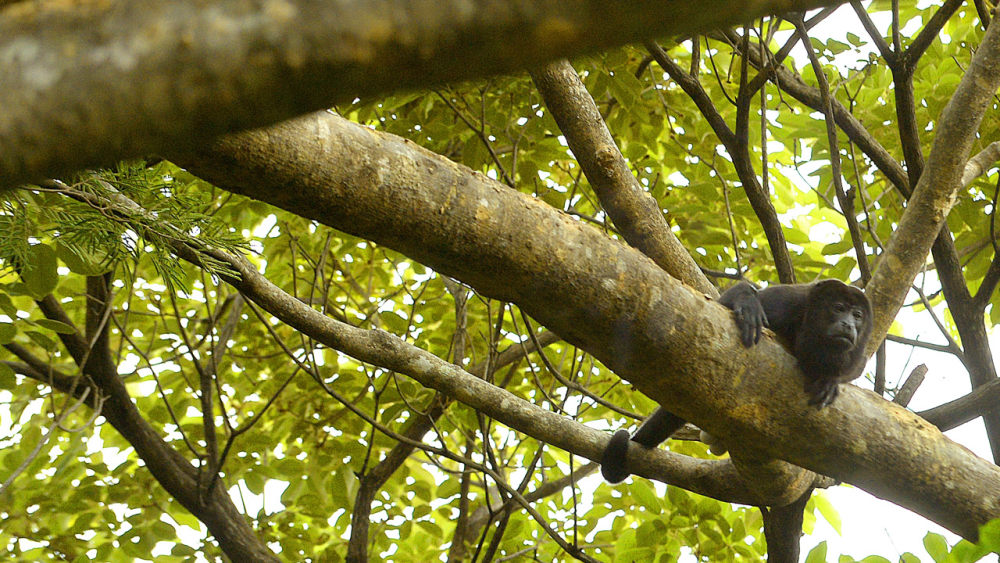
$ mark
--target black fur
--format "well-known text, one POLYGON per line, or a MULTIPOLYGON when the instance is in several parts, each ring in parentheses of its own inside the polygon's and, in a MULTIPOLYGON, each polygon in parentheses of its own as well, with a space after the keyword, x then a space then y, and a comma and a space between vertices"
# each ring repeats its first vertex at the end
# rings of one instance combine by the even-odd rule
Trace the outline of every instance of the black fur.
MULTIPOLYGON (((807 379, 805 389, 810 404, 822 408, 832 403, 839 393, 839 383, 852 380, 861 374, 866 360, 865 348, 872 329, 871 305, 864 293, 859 289, 831 279, 809 284, 775 285, 759 291, 747 282, 740 282, 723 293, 718 302, 733 311, 743 344, 748 348, 758 342, 765 325, 787 342, 807 379)), ((686 421, 660 407, 644 422, 630 439, 646 447, 654 447, 665 440, 683 425, 686 421)), ((620 429, 611 439, 602 457, 602 474, 608 482, 620 482, 630 474, 627 468, 628 432, 620 429)))

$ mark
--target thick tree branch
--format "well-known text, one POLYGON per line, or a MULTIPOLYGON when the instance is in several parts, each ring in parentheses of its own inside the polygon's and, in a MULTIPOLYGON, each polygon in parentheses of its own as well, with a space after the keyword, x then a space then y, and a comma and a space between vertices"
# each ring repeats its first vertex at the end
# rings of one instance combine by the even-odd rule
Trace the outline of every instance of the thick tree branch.
POLYGON ((71 10, 58 3, 26 2, 0 9, 0 108, 0 190, 89 167, 109 166, 122 159, 194 146, 222 133, 259 126, 362 97, 515 71, 558 58, 607 48, 652 37, 707 30, 771 13, 837 4, 839 0, 747 0, 725 3, 707 11, 698 0, 543 2, 503 1, 480 3, 451 0, 429 3, 410 0, 371 0, 352 2, 293 0, 264 4, 248 0, 194 1, 121 0, 79 3, 71 10))
POLYGON ((1000 379, 995 379, 976 388, 969 393, 957 399, 918 413, 922 417, 944 431, 959 426, 977 418, 984 413, 996 412, 998 403, 1000 399, 1000 379))
MULTIPOLYGON (((596 105, 568 61, 560 61, 532 74, 533 79, 604 207, 626 240, 652 259, 662 268, 676 278, 689 283, 711 296, 719 295, 670 230, 656 201, 640 187, 617 147, 596 105)), ((779 461, 755 459, 750 468, 732 451, 734 463, 746 483, 763 498, 793 498, 802 492, 801 484, 815 479, 816 475, 779 461)), ((736 136, 740 141, 740 153, 733 158, 750 158, 747 149, 750 96, 746 84, 746 66, 744 62, 740 92, 736 136)), ((800 526, 787 536, 795 536, 794 551, 784 542, 769 542, 769 558, 777 561, 778 553, 787 554, 794 552, 797 559, 800 526)), ((801 524, 802 512, 790 520, 791 525, 801 524)), ((748 187, 767 193, 755 182, 748 187)), ((765 529, 770 531, 779 527, 775 518, 774 525, 765 529)))
MULTIPOLYGON (((1000 514, 1000 469, 945 438, 939 431, 916 416, 869 393, 847 385, 835 405, 820 411, 807 407, 794 359, 771 338, 750 350, 741 347, 730 314, 667 275, 646 257, 537 201, 394 136, 379 133, 322 112, 266 130, 225 138, 210 152, 180 160, 185 167, 227 189, 253 196, 306 217, 394 248, 493 297, 514 302, 568 341, 585 349, 665 407, 730 443, 738 440, 772 456, 851 483, 911 509, 967 537, 975 537, 977 525, 1000 514)), ((398 360, 393 369, 425 378, 456 375, 454 366, 358 333, 354 343, 318 324, 299 328, 363 359, 377 352, 380 364, 398 360)), ((557 446, 568 437, 547 435, 562 419, 556 415, 531 413, 513 405, 491 415, 557 446)), ((473 387, 454 381, 445 391, 470 405, 499 390, 473 387)), ((602 433, 576 437, 590 446, 576 452, 596 460, 606 440, 602 433)), ((637 462, 655 453, 633 448, 637 462)))
POLYGON ((973 181, 987 172, 1000 158, 1000 141, 994 141, 984 148, 967 162, 962 174, 961 183, 963 188, 971 185, 973 181))
MULTIPOLYGON (((968 369, 970 381, 975 388, 996 380, 997 376, 985 323, 984 310, 977 307, 969 291, 951 233, 945 226, 938 234, 931 249, 938 275, 950 312, 961 337, 963 365, 968 369)), ((986 409, 981 411, 994 461, 1000 463, 1000 411, 993 409, 986 409)))
MULTIPOLYGON (((964 359, 973 387, 982 385, 996 379, 996 372, 986 331, 982 310, 977 308, 969 292, 951 233, 945 227, 938 232, 931 249, 945 296, 962 340, 964 359)), ((897 122, 911 186, 915 188, 924 173, 924 160, 913 89, 913 74, 919 58, 936 37, 941 28, 962 3, 958 0, 948 0, 934 15, 902 57, 891 59, 890 67, 894 78, 897 122)), ((994 461, 1000 461, 1000 411, 985 411, 983 417, 994 461)), ((964 182, 969 163, 962 163, 959 185, 952 188, 954 194, 964 182)), ((947 119, 947 109, 940 119, 947 119)), ((947 174, 954 175, 955 170, 949 170, 947 174)), ((939 134, 937 142, 942 140, 939 134)))
POLYGON ((674 277, 713 297, 719 294, 671 230, 656 200, 640 186, 614 141, 593 99, 568 61, 560 60, 532 73, 532 78, 603 207, 627 242, 641 251, 674 277))
POLYGON ((961 185, 961 177, 984 112, 991 103, 1000 83, 1000 26, 990 26, 972 59, 966 73, 938 121, 939 126, 927 163, 898 226, 886 247, 885 258, 880 261, 866 290, 875 311, 875 325, 869 346, 872 351, 878 346, 903 302, 908 288, 922 267, 929 251, 955 201, 957 191, 961 185))
POLYGON ((811 487, 794 502, 788 505, 769 509, 761 508, 763 518, 765 535, 768 543, 768 563, 799 563, 800 541, 804 511, 812 493, 811 487))

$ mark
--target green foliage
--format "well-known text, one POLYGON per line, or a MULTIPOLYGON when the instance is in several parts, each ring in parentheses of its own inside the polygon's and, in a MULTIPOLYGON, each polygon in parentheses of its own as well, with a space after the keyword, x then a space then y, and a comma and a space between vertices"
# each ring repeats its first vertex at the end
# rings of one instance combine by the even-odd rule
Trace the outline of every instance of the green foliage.
POLYGON ((975 544, 965 540, 960 540, 953 546, 949 547, 945 538, 939 534, 929 532, 925 537, 923 543, 925 549, 936 563, 973 563, 981 560, 990 553, 1000 553, 1000 519, 996 519, 980 527, 979 541, 975 544))
MULTIPOLYGON (((108 275, 113 281, 110 349, 137 408, 168 443, 193 463, 206 452, 199 372, 212 360, 217 378, 213 416, 221 446, 232 437, 221 480, 260 535, 287 560, 342 561, 361 480, 400 442, 372 429, 372 419, 398 433, 425 419, 440 398, 412 380, 321 346, 248 304, 219 278, 228 271, 202 251, 202 268, 177 259, 175 244, 246 253, 272 283, 331 317, 364 328, 379 328, 462 366, 490 365, 496 351, 520 346, 527 336, 517 308, 471 293, 463 310, 443 277, 397 253, 263 204, 224 192, 165 162, 136 163, 11 195, 0 207, 0 345, 15 344, 63 375, 80 374, 59 338, 84 326, 86 276, 108 275), (51 296, 73 324, 46 318, 36 301, 51 296), (230 317, 237 324, 230 335, 222 331, 230 317)), ((0 502, 0 543, 12 560, 186 561, 221 557, 203 525, 157 484, 126 439, 86 407, 72 412, 46 440, 46 429, 72 404, 47 386, 0 362, 0 482, 26 464, 0 502)), ((628 47, 573 61, 640 184, 654 196, 671 227, 702 268, 777 282, 770 248, 725 148, 694 102, 640 48, 628 47)), ((345 117, 412 140, 618 237, 528 77, 521 75, 392 96, 336 108, 345 117)), ((631 561, 759 561, 766 555, 760 512, 636 478, 616 488, 589 477, 531 504, 551 528, 604 561, 631 561)), ((825 125, 813 112, 770 84, 765 87, 766 120, 761 121, 758 96, 751 103, 748 153, 759 177, 765 167, 760 138, 767 137, 766 176, 800 282, 822 277, 858 278, 858 264, 833 187, 825 125)), ((434 452, 411 453, 378 490, 371 505, 369 557, 406 561, 443 559, 456 535, 464 466, 434 452)), ((538 356, 488 372, 484 377, 516 395, 597 428, 611 429, 634 423, 606 404, 644 416, 656 406, 591 357, 566 343, 547 346, 545 355, 574 386, 553 376, 538 356)), ((497 424, 463 405, 448 403, 422 440, 427 444, 470 457, 511 478, 505 485, 528 494, 579 469, 585 461, 497 424)), ((871 40, 848 31, 843 37, 813 39, 836 97, 891 155, 901 157, 892 72, 871 53, 871 40)), ((570 559, 524 510, 499 511, 503 497, 481 472, 471 472, 468 501, 472 514, 495 511, 495 518, 475 529, 465 558, 495 546, 494 558, 570 559)), ((968 62, 979 33, 971 8, 948 24, 949 43, 935 42, 913 78, 925 155, 933 138, 934 124, 968 62)), ((900 217, 902 199, 874 164, 841 134, 839 160, 864 224, 863 242, 870 250, 888 241, 900 217)), ((995 176, 980 178, 963 192, 949 219, 973 292, 992 263, 987 249, 995 176)), ((730 129, 736 124, 740 61, 727 42, 702 37, 697 60, 688 41, 668 53, 682 68, 694 67, 704 91, 730 129)), ((936 561, 967 561, 1000 545, 996 525, 989 525, 978 547, 928 534, 923 546, 936 561)), ((828 499, 817 493, 807 507, 806 531, 820 515, 840 533, 840 517, 828 499)), ((701 443, 671 441, 668 447, 687 456, 711 457, 701 443)), ((900 6, 902 21, 926 21, 936 7, 900 6)), ((981 130, 981 146, 1000 136, 1000 117, 988 116, 981 130)), ((787 59, 782 66, 815 83, 809 66, 787 59)), ((805 557, 808 563, 832 560, 823 541, 805 557)), ((22 360, 5 351, 0 358, 16 366, 22 360)), ((996 300, 989 314, 1000 319, 996 300)))

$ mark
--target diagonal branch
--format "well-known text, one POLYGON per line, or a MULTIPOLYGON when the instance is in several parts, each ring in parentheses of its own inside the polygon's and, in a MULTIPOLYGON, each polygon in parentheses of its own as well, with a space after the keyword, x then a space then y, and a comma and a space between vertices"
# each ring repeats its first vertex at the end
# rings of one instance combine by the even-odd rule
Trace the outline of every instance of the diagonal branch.
MULTIPOLYGON (((838 100, 832 98, 831 103, 836 123, 888 179, 891 183, 905 195, 909 197, 910 189, 906 171, 894 158, 838 100)), ((822 112, 824 107, 819 89, 808 85, 793 71, 782 65, 775 65, 770 67, 773 72, 773 79, 780 89, 811 109, 822 112)), ((740 53, 748 56, 754 67, 763 68, 771 62, 762 60, 759 51, 759 45, 752 43, 748 53, 740 53)), ((725 36, 734 48, 738 48, 741 43, 739 36, 731 31, 726 31, 725 36)))
MULTIPOLYGON (((206 257, 232 268, 228 273, 213 267, 213 272, 272 314, 310 337, 365 362, 408 375, 430 388, 436 389, 450 400, 459 400, 488 415, 543 442, 572 451, 591 459, 599 459, 607 442, 607 433, 592 430, 567 418, 536 406, 456 366, 380 330, 365 330, 330 318, 275 286, 243 258, 216 251, 209 251, 196 239, 178 239, 173 245, 172 250, 185 260, 203 267, 206 257), (399 354, 418 357, 418 366, 399 364, 399 354)), ((629 456, 635 474, 672 484, 721 500, 746 504, 781 504, 794 500, 779 495, 794 493, 811 484, 811 479, 794 488, 785 487, 779 482, 781 466, 773 465, 770 473, 774 488, 781 489, 776 496, 763 496, 747 489, 730 461, 701 460, 666 451, 637 448, 629 456)), ((119 194, 108 201, 86 192, 70 191, 69 195, 127 216, 149 213, 133 201, 119 194)), ((495 364, 513 359, 531 351, 530 344, 508 350, 492 360, 495 364)), ((538 335, 536 347, 558 338, 553 332, 538 335)), ((408 434, 395 436, 414 448, 420 442, 408 439, 408 434)), ((817 486, 823 486, 824 478, 816 478, 817 486)), ((802 471, 791 476, 801 480, 802 471)))
POLYGON ((656 200, 640 186, 614 141, 593 99, 568 61, 560 60, 532 73, 532 77, 546 104, 605 210, 628 243, 641 251, 674 277, 685 281, 708 295, 715 296, 719 293, 701 271, 697 264, 672 232, 656 200))
POLYGON ((879 263, 867 288, 875 312, 875 326, 869 348, 873 350, 880 343, 903 302, 907 289, 923 266, 925 259, 955 200, 965 166, 981 120, 1000 84, 1000 26, 990 26, 955 93, 943 111, 929 157, 898 226, 886 247, 886 258, 879 263))
MULTIPOLYGON (((408 375, 428 387, 433 388, 545 443, 572 451, 595 461, 600 459, 608 439, 607 433, 591 429, 550 411, 536 406, 467 372, 461 368, 378 329, 361 329, 326 316, 286 293, 257 272, 254 266, 241 257, 214 252, 211 257, 228 264, 239 274, 239 278, 222 273, 221 277, 263 308, 284 322, 316 340, 365 362, 408 375)), ((700 460, 666 451, 636 447, 629 451, 630 465, 635 474, 656 479, 729 502, 755 503, 769 502, 773 499, 762 499, 742 486, 738 474, 728 461, 700 460)), ((178 255, 195 264, 202 262, 200 256, 188 248, 178 247, 178 255)))

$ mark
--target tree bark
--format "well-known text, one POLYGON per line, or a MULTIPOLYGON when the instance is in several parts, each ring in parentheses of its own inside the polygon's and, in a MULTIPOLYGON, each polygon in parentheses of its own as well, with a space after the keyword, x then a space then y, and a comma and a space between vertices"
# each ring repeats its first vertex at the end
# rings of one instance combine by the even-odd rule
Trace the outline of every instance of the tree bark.
POLYGON ((174 1, 133 0, 78 4, 73 11, 58 3, 26 2, 0 9, 0 108, 0 191, 47 177, 58 177, 86 167, 110 166, 122 159, 196 146, 220 134, 268 124, 358 98, 517 71, 561 57, 598 51, 644 39, 721 27, 770 13, 838 4, 844 0, 750 0, 722 3, 707 11, 698 0, 586 1, 572 2, 371 0, 348 2, 293 0, 263 4, 252 0, 174 1))
MULTIPOLYGON (((1000 515, 1000 469, 947 439, 934 426, 871 393, 846 385, 836 404, 820 411, 808 407, 794 359, 771 337, 749 351, 741 346, 729 313, 663 272, 645 256, 543 204, 406 141, 321 112, 268 130, 227 137, 210 151, 177 162, 219 186, 260 199, 300 215, 394 248, 497 299, 514 302, 572 344, 582 347, 663 406, 728 442, 751 444, 763 453, 850 483, 917 512, 966 537, 975 537, 977 525, 1000 515)), ((449 389, 459 400, 468 401, 469 388, 449 389)), ((595 460, 599 447, 579 453, 595 460)))

